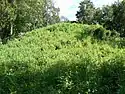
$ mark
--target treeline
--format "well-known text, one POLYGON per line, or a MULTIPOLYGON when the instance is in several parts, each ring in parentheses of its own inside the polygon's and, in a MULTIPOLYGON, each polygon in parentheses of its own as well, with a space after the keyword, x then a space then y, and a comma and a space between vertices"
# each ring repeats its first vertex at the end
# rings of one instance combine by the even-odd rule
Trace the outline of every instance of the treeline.
POLYGON ((80 3, 79 7, 79 11, 77 11, 76 18, 77 16, 77 20, 79 23, 90 24, 98 24, 102 25, 107 29, 117 31, 120 35, 121 37, 125 37, 125 0, 119 1, 119 0, 111 5, 107 5, 102 7, 103 8, 96 8, 91 0, 84 0, 80 3))
POLYGON ((0 37, 2 40, 2 42, 4 42, 10 38, 10 37, 19 35, 20 33, 30 31, 34 29, 46 26, 50 24, 52 24, 56 23, 60 21, 59 17, 59 13, 60 9, 55 7, 53 2, 51 1, 53 0, 0 0, 0 32, 0 37))
POLYGON ((111 5, 107 5, 102 7, 103 8, 98 8, 94 6, 93 2, 90 1, 92 0, 84 0, 80 3, 79 7, 79 11, 77 11, 76 16, 77 20, 75 21, 70 21, 65 17, 63 17, 59 18, 59 13, 60 9, 55 7, 53 1, 51 0, 0 0, 0 38, 2 42, 2 43, 6 43, 7 40, 18 35, 23 32, 24 33, 28 31, 30 31, 34 29, 43 27, 48 25, 57 23, 61 21, 61 18, 63 22, 64 21, 74 23, 93 24, 99 24, 109 30, 118 32, 121 37, 125 37, 125 0, 116 2, 111 5))

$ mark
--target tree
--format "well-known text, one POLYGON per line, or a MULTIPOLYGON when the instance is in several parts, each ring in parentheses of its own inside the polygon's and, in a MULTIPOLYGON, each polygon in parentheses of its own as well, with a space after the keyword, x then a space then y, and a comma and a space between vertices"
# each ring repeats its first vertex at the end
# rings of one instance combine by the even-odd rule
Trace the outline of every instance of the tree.
POLYGON ((85 0, 81 2, 79 8, 80 8, 79 12, 78 10, 76 16, 78 21, 85 24, 92 24, 93 22, 93 21, 95 10, 93 3, 89 0, 85 0))
POLYGON ((125 37, 125 0, 121 1, 123 2, 116 2, 116 3, 112 5, 113 11, 113 17, 114 15, 113 22, 113 28, 117 31, 119 32, 121 37, 125 37))
POLYGON ((44 22, 44 26, 46 26, 50 24, 54 24, 55 23, 60 22, 59 13, 60 9, 55 7, 53 2, 51 1, 53 0, 44 0, 44 5, 43 12, 43 16, 44 20, 43 18, 44 22))
POLYGON ((61 21, 68 22, 69 21, 67 17, 63 16, 61 16, 60 19, 61 21))
POLYGON ((104 26, 106 29, 113 30, 112 23, 113 25, 113 16, 114 18, 113 13, 113 8, 111 6, 107 5, 105 7, 104 5, 101 11, 102 11, 101 21, 100 24, 104 26))
POLYGON ((0 29, 2 33, 1 34, 2 37, 0 38, 4 39, 8 37, 8 36, 17 35, 21 32, 25 32, 30 31, 34 29, 42 27, 47 25, 56 23, 60 21, 59 18, 59 8, 55 8, 54 3, 53 4, 52 0, 4 0, 0 1, 0 19, 0 29))
POLYGON ((80 9, 77 13, 76 15, 78 22, 86 24, 98 24, 103 25, 106 29, 118 31, 116 32, 120 33, 121 38, 122 37, 125 37, 125 0, 121 1, 122 2, 118 1, 113 4, 109 6, 109 5, 104 6, 101 8, 95 8, 93 4, 90 0, 85 0, 81 2, 79 7, 80 9))
POLYGON ((15 16, 16 10, 16 6, 12 4, 14 4, 14 1, 10 3, 9 4, 8 0, 1 0, 0 3, 0 26, 1 30, 0 31, 0 35, 1 39, 3 39, 9 37, 11 34, 12 36, 13 30, 13 25, 15 18, 16 20, 16 14, 15 16))

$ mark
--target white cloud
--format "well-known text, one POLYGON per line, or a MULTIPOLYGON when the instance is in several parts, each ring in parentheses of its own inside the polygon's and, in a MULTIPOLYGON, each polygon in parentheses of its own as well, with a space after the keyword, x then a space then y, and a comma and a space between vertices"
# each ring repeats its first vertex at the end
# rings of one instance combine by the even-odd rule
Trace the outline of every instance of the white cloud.
MULTIPOLYGON (((75 15, 78 10, 79 3, 84 0, 53 0, 55 1, 55 5, 60 8, 60 16, 64 16, 68 18, 70 20, 76 20, 76 19, 75 15)), ((103 5, 111 4, 113 2, 118 0, 92 0, 92 3, 93 1, 96 7, 101 7, 103 5)))

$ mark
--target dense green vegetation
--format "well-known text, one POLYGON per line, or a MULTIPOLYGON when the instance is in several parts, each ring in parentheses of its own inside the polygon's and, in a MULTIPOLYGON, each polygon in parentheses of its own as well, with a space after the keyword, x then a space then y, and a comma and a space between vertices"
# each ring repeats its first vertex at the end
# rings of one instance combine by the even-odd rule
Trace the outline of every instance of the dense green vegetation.
POLYGON ((5 42, 12 37, 14 37, 18 35, 23 32, 24 33, 30 31, 34 29, 39 28, 52 24, 56 23, 60 21, 59 14, 59 8, 56 8, 52 0, 0 0, 0 39, 1 39, 3 43, 7 43, 5 42))
POLYGON ((37 29, 27 33, 23 36, 15 39, 11 41, 4 45, 0 45, 0 94, 125 94, 125 44, 125 40, 119 37, 117 33, 105 29, 99 25, 88 25, 65 23, 61 23, 53 25, 39 29, 37 29))
POLYGON ((59 19, 59 13, 60 9, 54 6, 54 0, 0 0, 0 64, 0 94, 125 94, 125 21, 125 0, 118 1, 110 5, 104 6, 100 8, 95 7, 91 0, 84 0, 80 3, 79 8, 76 14, 77 21, 69 21, 67 17, 61 16, 59 19), (66 23, 61 23, 62 20, 66 23))
POLYGON ((116 32, 120 33, 121 38, 122 37, 125 37, 125 21, 124 23, 125 19, 125 0, 119 0, 116 2, 110 5, 107 5, 100 8, 99 7, 95 7, 92 1, 90 0, 85 0, 81 1, 81 2, 79 6, 79 11, 77 11, 76 15, 78 22, 86 24, 98 24, 102 25, 106 28, 110 30, 116 30, 116 32))

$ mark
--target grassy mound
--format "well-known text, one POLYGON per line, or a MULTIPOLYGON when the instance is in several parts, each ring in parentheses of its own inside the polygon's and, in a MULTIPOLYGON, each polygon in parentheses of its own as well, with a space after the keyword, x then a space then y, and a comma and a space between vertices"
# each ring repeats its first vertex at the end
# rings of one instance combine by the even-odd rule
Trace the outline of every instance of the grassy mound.
POLYGON ((8 44, 0 46, 0 94, 125 94, 125 55, 124 40, 121 42, 119 38, 114 38, 115 33, 104 29, 104 28, 98 25, 85 25, 77 24, 63 23, 47 26, 46 28, 38 29, 28 33, 22 37, 21 37, 9 42, 8 44))

